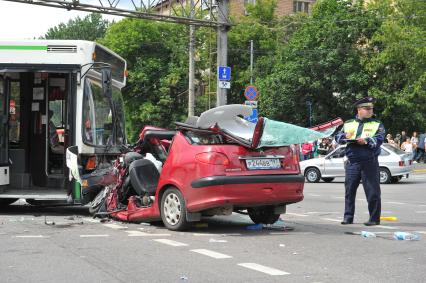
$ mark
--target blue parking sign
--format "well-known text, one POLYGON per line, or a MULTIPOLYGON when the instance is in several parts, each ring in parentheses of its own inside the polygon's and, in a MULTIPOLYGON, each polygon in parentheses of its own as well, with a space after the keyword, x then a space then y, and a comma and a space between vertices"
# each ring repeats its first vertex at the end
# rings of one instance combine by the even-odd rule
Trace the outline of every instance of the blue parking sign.
POLYGON ((257 123, 258 119, 258 112, 256 108, 251 109, 253 110, 252 115, 247 117, 244 117, 244 119, 248 121, 253 123, 257 123))
POLYGON ((223 81, 230 81, 231 72, 231 68, 226 66, 219 66, 218 69, 218 80, 223 81))

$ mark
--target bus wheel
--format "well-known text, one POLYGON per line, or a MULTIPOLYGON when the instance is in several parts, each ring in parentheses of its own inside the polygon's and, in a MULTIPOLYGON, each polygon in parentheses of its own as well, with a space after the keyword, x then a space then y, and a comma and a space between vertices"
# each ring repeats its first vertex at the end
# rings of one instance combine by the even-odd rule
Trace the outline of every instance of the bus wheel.
POLYGON ((6 206, 11 204, 18 200, 17 198, 1 198, 0 201, 0 206, 6 206))

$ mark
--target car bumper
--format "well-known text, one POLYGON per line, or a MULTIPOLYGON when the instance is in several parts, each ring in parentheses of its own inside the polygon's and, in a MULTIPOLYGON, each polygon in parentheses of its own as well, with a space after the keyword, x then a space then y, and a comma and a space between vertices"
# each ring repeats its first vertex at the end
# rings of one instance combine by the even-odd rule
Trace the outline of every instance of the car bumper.
POLYGON ((397 167, 389 168, 392 176, 398 176, 410 174, 413 172, 413 166, 406 166, 402 167, 397 167))
POLYGON ((303 200, 304 175, 267 175, 245 176, 215 176, 199 179, 192 182, 190 192, 187 196, 187 207, 189 211, 196 212, 217 207, 225 206, 250 207, 265 205, 273 205, 293 203, 303 200))

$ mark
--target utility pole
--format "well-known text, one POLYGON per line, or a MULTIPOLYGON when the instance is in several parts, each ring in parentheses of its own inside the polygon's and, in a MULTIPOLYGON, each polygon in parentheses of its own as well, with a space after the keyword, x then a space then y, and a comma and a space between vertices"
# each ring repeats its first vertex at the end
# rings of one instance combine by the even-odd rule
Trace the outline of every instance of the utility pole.
POLYGON ((250 40, 250 85, 253 85, 253 50, 254 52, 253 40, 250 40))
MULTIPOLYGON (((189 29, 189 79, 188 102, 188 116, 194 116, 195 100, 195 88, 194 84, 195 76, 195 49, 195 26, 190 24, 189 29)), ((195 16, 195 9, 194 0, 190 0, 190 17, 192 20, 195 16)))
MULTIPOLYGON (((227 56, 228 58, 227 41, 228 41, 227 34, 229 27, 226 23, 228 23, 229 13, 229 0, 218 0, 218 22, 223 24, 218 26, 217 31, 217 66, 227 66, 227 56)), ((217 83, 217 95, 216 106, 221 106, 227 104, 227 89, 219 88, 219 80, 217 83)))

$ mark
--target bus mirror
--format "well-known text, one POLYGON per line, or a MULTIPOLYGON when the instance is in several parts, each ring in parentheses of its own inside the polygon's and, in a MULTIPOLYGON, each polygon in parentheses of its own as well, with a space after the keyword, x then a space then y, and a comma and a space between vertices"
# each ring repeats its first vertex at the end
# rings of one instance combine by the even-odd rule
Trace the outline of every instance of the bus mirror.
POLYGON ((102 68, 101 75, 102 73, 102 87, 103 95, 108 98, 111 98, 112 96, 112 92, 111 83, 112 85, 111 76, 111 69, 109 68, 102 68))

